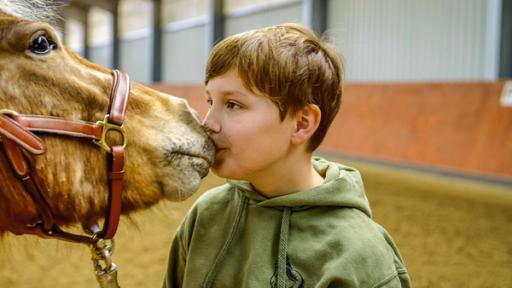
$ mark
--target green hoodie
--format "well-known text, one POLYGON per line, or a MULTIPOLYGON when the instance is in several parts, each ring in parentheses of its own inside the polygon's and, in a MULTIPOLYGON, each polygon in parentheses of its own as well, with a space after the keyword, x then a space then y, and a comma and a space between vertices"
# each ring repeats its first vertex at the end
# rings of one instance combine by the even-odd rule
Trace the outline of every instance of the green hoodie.
POLYGON ((355 169, 314 157, 313 166, 325 179, 322 185, 305 191, 272 198, 267 198, 258 193, 248 182, 228 180, 226 184, 215 188, 202 195, 191 209, 176 233, 171 246, 167 272, 164 279, 163 287, 312 287, 411 287, 409 277, 397 249, 388 233, 371 219, 371 213, 360 175, 355 169))

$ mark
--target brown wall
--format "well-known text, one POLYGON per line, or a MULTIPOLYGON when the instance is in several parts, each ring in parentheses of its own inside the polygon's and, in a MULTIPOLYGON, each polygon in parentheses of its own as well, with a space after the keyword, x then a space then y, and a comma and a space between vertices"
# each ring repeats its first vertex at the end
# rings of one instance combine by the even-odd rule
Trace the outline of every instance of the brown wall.
MULTIPOLYGON (((464 172, 508 177, 512 177, 512 107, 500 107, 499 100, 504 81, 495 82, 384 84, 346 84, 342 107, 320 149, 324 151, 416 164, 452 169, 464 172)), ((156 84, 152 86, 159 90, 185 98, 203 117, 207 109, 201 86, 169 86, 156 84)))

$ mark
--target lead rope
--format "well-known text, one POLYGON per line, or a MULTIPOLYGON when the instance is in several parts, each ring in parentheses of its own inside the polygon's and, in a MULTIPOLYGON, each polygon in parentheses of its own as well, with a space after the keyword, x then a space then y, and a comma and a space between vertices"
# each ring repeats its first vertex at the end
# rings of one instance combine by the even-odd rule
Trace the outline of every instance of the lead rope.
POLYGON ((242 199, 239 204, 235 220, 232 227, 230 234, 228 238, 215 260, 213 264, 211 269, 207 275, 203 284, 202 287, 207 288, 213 287, 212 286, 220 268, 220 265, 224 259, 231 244, 233 240, 238 233, 241 218, 243 218, 244 213, 246 209, 248 202, 248 198, 242 195, 242 199))
POLYGON ((288 277, 286 273, 287 251, 288 240, 290 217, 291 211, 290 207, 284 207, 280 231, 279 244, 278 256, 277 265, 277 288, 286 288, 288 277))

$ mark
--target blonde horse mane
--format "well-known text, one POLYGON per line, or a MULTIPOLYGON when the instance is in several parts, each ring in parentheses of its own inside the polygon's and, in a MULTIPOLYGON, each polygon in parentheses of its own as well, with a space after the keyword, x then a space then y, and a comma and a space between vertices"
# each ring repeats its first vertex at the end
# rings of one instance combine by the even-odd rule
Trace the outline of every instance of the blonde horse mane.
POLYGON ((4 0, 0 0, 0 11, 11 15, 16 17, 21 18, 32 21, 39 22, 43 22, 51 24, 55 26, 57 20, 61 18, 58 13, 58 9, 62 7, 62 4, 58 1, 40 0, 18 1, 4 0))

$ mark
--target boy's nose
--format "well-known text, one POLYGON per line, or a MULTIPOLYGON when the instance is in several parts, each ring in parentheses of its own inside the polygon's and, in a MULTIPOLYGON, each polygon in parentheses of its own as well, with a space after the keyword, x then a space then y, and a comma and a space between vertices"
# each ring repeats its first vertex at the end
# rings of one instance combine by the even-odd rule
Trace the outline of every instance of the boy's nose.
POLYGON ((217 120, 216 122, 214 119, 214 117, 212 117, 212 114, 210 110, 205 117, 203 123, 203 127, 204 127, 206 132, 209 134, 219 133, 220 131, 220 125, 217 120))

